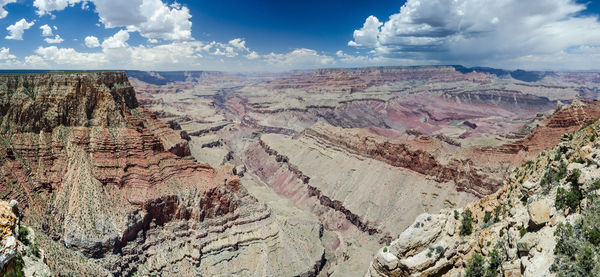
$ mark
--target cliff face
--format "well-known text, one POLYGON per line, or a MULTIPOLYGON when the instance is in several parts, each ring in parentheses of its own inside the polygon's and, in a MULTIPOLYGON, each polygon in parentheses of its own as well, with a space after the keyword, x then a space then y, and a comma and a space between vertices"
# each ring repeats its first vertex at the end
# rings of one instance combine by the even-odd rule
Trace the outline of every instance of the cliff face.
MULTIPOLYGON (((438 214, 423 214, 393 242, 379 250, 365 276, 466 276, 525 276, 596 276, 600 269, 594 261, 600 256, 595 247, 598 242, 594 238, 599 223, 597 215, 600 208, 599 192, 600 176, 598 155, 600 147, 598 136, 600 128, 596 120, 585 125, 570 135, 564 135, 556 147, 540 154, 511 173, 504 185, 496 192, 457 210, 445 209, 438 214)), ((565 115, 579 112, 580 116, 589 115, 594 108, 575 101, 574 105, 566 106, 547 120, 551 123, 561 121, 560 128, 577 127, 577 119, 566 119, 565 115)), ((558 124, 550 124, 549 128, 559 128, 558 124)))
POLYGON ((47 74, 31 75, 0 75, 0 112, 3 116, 1 126, 3 132, 51 132, 56 127, 61 125, 69 127, 90 127, 95 126, 110 127, 123 127, 126 123, 124 110, 138 107, 134 90, 127 80, 125 73, 117 72, 105 73, 100 72, 96 73, 47 74))
POLYGON ((321 261, 323 252, 319 242, 319 223, 308 220, 300 229, 290 230, 286 218, 251 196, 232 173, 232 167, 215 168, 191 161, 186 132, 172 129, 144 108, 138 107, 134 91, 123 72, 95 72, 89 73, 21 75, 0 76, 1 121, 0 174, 4 181, 0 188, 3 198, 19 199, 25 220, 40 233, 40 246, 47 251, 49 267, 58 274, 95 275, 113 274, 118 275, 172 273, 195 274, 232 273, 239 271, 260 272, 264 263, 278 264, 269 274, 311 274, 321 261), (249 258, 245 263, 230 265, 231 255, 248 257, 264 246, 271 252, 260 260, 249 258), (276 247, 293 232, 302 232, 308 239, 276 247), (303 254, 287 260, 282 259, 284 250, 295 253, 301 249, 303 254), (311 251, 304 253, 306 247, 299 244, 308 244, 311 251))

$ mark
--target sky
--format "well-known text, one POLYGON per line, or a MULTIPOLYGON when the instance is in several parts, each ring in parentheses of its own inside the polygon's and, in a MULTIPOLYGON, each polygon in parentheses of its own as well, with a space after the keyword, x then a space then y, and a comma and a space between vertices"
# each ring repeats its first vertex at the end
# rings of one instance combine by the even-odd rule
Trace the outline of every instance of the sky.
POLYGON ((600 0, 418 0, 396 1, 309 0, 299 1, 265 0, 41 0, 0 0, 0 69, 127 69, 150 70, 214 70, 234 72, 263 71, 283 71, 299 69, 393 65, 405 66, 416 65, 458 64, 468 66, 483 66, 510 69, 547 70, 600 70, 600 0))

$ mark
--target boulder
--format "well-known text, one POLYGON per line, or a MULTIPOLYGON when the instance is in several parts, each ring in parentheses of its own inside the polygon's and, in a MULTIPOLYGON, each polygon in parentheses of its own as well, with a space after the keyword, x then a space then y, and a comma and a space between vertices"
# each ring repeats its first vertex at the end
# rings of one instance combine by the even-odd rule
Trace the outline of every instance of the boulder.
POLYGON ((530 196, 537 192, 540 188, 540 182, 532 181, 533 180, 528 180, 523 183, 523 185, 522 190, 530 196))
POLYGON ((520 277, 521 275, 521 267, 519 262, 517 261, 507 261, 502 264, 502 268, 504 269, 504 276, 507 277, 520 277))
POLYGON ((521 257, 526 256, 529 252, 532 249, 536 246, 538 242, 538 238, 536 234, 534 233, 527 233, 518 241, 517 246, 518 251, 521 257))
POLYGON ((13 207, 12 207, 5 201, 0 201, 0 269, 4 269, 5 266, 16 256, 17 252, 17 243, 15 230, 17 225, 18 218, 13 211, 13 207))
POLYGON ((547 199, 539 199, 529 204, 527 208, 529 216, 530 221, 536 226, 543 225, 548 222, 550 218, 551 204, 547 199))
POLYGON ((245 165, 237 165, 233 170, 233 174, 234 174, 240 177, 243 177, 245 172, 246 172, 246 168, 245 165))

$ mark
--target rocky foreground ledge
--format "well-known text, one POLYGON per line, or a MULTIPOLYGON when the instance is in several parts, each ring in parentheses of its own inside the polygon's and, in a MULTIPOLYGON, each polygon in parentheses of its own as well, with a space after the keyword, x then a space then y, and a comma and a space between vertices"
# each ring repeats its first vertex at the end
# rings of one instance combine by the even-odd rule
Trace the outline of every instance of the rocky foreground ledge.
MULTIPOLYGON (((77 72, 69 73, 0 75, 0 176, 3 180, 0 190, 3 199, 18 200, 21 219, 36 235, 36 241, 52 274, 89 276, 170 275, 273 275, 316 275, 323 262, 323 248, 320 243, 322 227, 316 219, 300 217, 294 212, 274 209, 251 196, 232 172, 233 166, 214 168, 207 164, 195 163, 191 157, 186 132, 172 129, 146 109, 138 105, 133 89, 123 72, 77 72)), ((17 227, 7 227, 6 261, 11 261, 10 239, 17 227)), ((3 263, 2 270, 9 270, 9 266, 3 263)))
POLYGON ((379 250, 364 276, 598 276, 600 269, 597 262, 600 255, 598 249, 600 200, 597 196, 600 188, 600 142, 598 138, 600 127, 599 120, 591 120, 573 134, 565 134, 558 146, 546 152, 542 152, 533 160, 516 169, 504 185, 498 191, 460 209, 452 210, 443 210, 438 214, 423 214, 393 242, 379 250))

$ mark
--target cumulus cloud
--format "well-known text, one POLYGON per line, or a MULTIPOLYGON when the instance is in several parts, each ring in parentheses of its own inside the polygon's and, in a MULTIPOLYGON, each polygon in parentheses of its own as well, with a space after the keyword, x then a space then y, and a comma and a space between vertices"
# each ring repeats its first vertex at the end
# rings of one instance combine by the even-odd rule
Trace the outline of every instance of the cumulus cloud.
POLYGON ((129 0, 125 1, 121 0, 35 0, 34 5, 37 9, 37 14, 42 15, 61 10, 81 2, 83 8, 87 8, 88 1, 93 3, 97 14, 101 23, 107 28, 125 27, 129 32, 138 32, 144 37, 154 41, 158 39, 171 40, 191 40, 191 29, 192 25, 190 12, 187 7, 176 3, 169 5, 161 0, 129 0))
POLYGON ((63 10, 64 9, 69 6, 72 6, 78 3, 82 2, 82 0, 35 0, 33 4, 36 9, 37 9, 36 13, 41 16, 44 15, 49 14, 53 11, 63 10))
POLYGON ((399 13, 391 15, 388 21, 382 24, 373 15, 367 18, 362 29, 354 31, 354 40, 348 44, 351 46, 372 48, 374 52, 380 55, 439 60, 446 62, 487 63, 495 64, 512 60, 515 64, 526 57, 550 55, 557 55, 575 47, 600 45, 600 24, 597 17, 580 15, 587 7, 572 0, 542 0, 533 2, 516 0, 497 1, 493 0, 438 0, 432 1, 408 0, 401 8, 399 13))
POLYGON ((252 60, 260 58, 260 56, 257 52, 253 51, 245 56, 247 57, 245 58, 252 60))
MULTIPOLYGON (((101 53, 84 53, 78 52, 72 48, 59 48, 55 46, 51 46, 47 47, 40 47, 34 51, 43 61, 50 61, 60 65, 67 65, 72 66, 78 68, 89 68, 93 64, 101 65, 106 63, 105 56, 101 53)), ((34 56, 30 56, 25 59, 29 59, 31 61, 40 60, 34 56)))
POLYGON ((86 47, 91 48, 96 48, 100 46, 100 43, 97 37, 93 36, 87 36, 84 41, 86 47))
POLYGON ((11 25, 6 28, 9 32, 10 34, 4 38, 14 40, 20 40, 24 39, 22 37, 24 33, 24 31, 30 28, 35 24, 34 21, 30 22, 28 22, 23 18, 15 23, 15 24, 11 25))
POLYGON ((12 3, 16 3, 17 0, 0 0, 0 19, 5 18, 8 14, 8 10, 7 12, 4 8, 5 5, 12 3))
POLYGON ((214 55, 220 56, 224 56, 230 58, 236 57, 240 54, 248 53, 251 54, 250 49, 246 47, 244 39, 239 38, 230 40, 228 43, 220 43, 214 41, 202 47, 204 51, 211 51, 211 49, 214 49, 212 53, 214 55))
POLYGON ((53 38, 46 38, 44 39, 46 43, 53 44, 58 44, 63 42, 64 41, 59 35, 55 35, 55 37, 53 38))
POLYGON ((3 60, 16 59, 16 56, 10 54, 10 49, 5 47, 1 47, 3 48, 0 48, 0 60, 3 60))
POLYGON ((358 30, 355 30, 353 36, 355 41, 349 41, 348 44, 349 46, 362 47, 376 47, 378 43, 379 26, 383 25, 376 17, 371 15, 366 20, 362 28, 358 30))
POLYGON ((319 54, 316 50, 303 48, 299 48, 301 49, 296 49, 288 53, 280 54, 272 53, 263 56, 266 62, 278 68, 282 68, 307 69, 313 68, 324 67, 333 64, 335 61, 333 57, 325 55, 319 54))
POLYGON ((64 48, 53 46, 37 48, 34 54, 24 58, 24 62, 18 59, 5 67, 22 68, 55 68, 78 69, 102 69, 109 68, 151 70, 212 70, 235 71, 275 71, 316 68, 337 65, 334 57, 323 54, 311 49, 299 49, 286 53, 273 53, 266 55, 262 55, 250 50, 243 40, 234 40, 227 42, 176 41, 158 45, 143 45, 133 46, 127 44, 128 34, 126 30, 121 30, 114 35, 104 40, 99 51, 90 53, 80 52, 72 48, 64 48), (229 46, 236 55, 222 55, 217 52, 226 52, 229 46))
POLYGON ((102 44, 102 48, 105 49, 124 48, 128 46, 127 41, 130 37, 129 32, 125 30, 120 30, 114 35, 110 37, 105 39, 102 44))
POLYGON ((231 40, 230 39, 229 44, 233 46, 239 50, 249 51, 247 47, 245 45, 245 40, 244 40, 240 38, 236 38, 236 39, 231 40))
POLYGON ((52 36, 53 34, 52 28, 49 25, 45 24, 44 26, 43 24, 40 28, 42 31, 42 36, 52 36))

